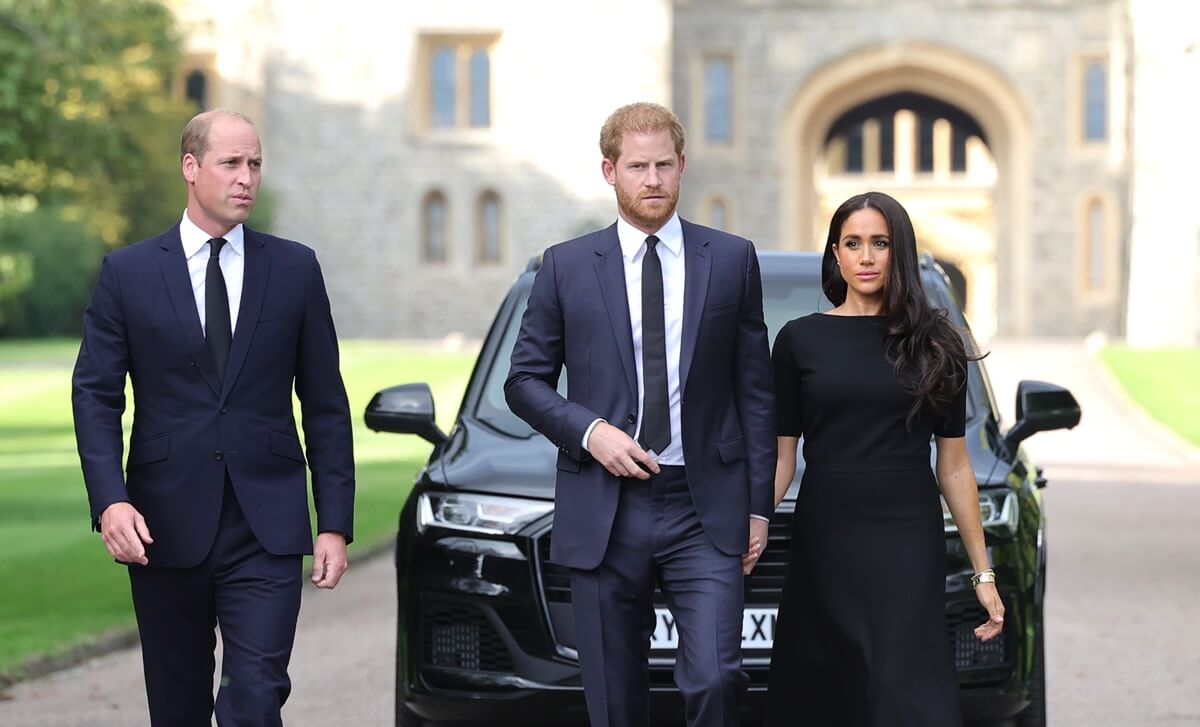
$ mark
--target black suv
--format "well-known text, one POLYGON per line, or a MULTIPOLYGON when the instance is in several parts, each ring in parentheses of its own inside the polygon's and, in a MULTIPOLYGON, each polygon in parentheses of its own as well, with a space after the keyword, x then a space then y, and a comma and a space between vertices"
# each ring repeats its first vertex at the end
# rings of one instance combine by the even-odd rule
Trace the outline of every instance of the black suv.
MULTIPOLYGON (((416 434, 434 443, 433 451, 400 515, 396 553, 398 600, 396 724, 406 727, 425 724, 570 724, 587 722, 574 639, 568 571, 550 562, 556 448, 508 410, 502 386, 538 262, 534 260, 509 291, 484 342, 452 430, 446 435, 435 425, 433 397, 425 384, 400 385, 377 393, 366 410, 366 423, 373 430, 416 434)), ((972 594, 970 561, 947 513, 946 637, 954 652, 966 715, 973 719, 1018 719, 1019 726, 1045 725, 1043 605, 1046 565, 1044 479, 1018 445, 1037 431, 1075 426, 1080 408, 1068 390, 1040 382, 1022 381, 1017 391, 1016 424, 1005 433, 982 364, 971 364, 966 438, 980 487, 980 502, 987 542, 1008 614, 1003 637, 984 644, 972 632, 987 617, 972 594)), ((775 612, 785 572, 797 479, 770 524, 768 548, 745 583, 744 668, 751 680, 742 715, 751 724, 761 717, 775 612)), ((827 305, 820 291, 818 253, 761 253, 765 318, 771 340, 786 321, 827 305)), ((672 681, 674 633, 670 614, 658 600, 656 632, 651 644, 651 707, 654 721, 675 724, 682 720, 682 702, 672 681)), ((946 309, 964 331, 967 324, 946 276, 930 257, 922 261, 924 284, 934 305, 946 309)), ((566 391, 565 373, 558 390, 566 391)))

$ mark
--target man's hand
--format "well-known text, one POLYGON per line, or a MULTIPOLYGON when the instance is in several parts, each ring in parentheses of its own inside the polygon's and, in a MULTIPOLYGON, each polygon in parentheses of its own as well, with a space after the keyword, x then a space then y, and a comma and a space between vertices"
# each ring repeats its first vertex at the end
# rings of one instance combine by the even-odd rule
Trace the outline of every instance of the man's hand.
POLYGON ((748 551, 742 557, 743 574, 747 576, 751 573, 765 549, 768 535, 768 522, 758 518, 750 517, 750 533, 748 551))
POLYGON ((311 579, 318 588, 332 589, 337 585, 348 566, 346 541, 344 535, 334 532, 322 532, 317 537, 314 547, 313 569, 311 579))
POLYGON ((623 431, 605 422, 599 422, 588 437, 587 448, 592 457, 603 465, 608 472, 619 477, 630 477, 645 480, 649 479, 651 473, 658 474, 660 469, 656 461, 631 438, 623 431))
POLYGON ((114 559, 127 563, 137 563, 144 566, 148 564, 144 545, 154 543, 143 516, 129 502, 119 502, 109 505, 100 515, 100 529, 103 541, 114 559))

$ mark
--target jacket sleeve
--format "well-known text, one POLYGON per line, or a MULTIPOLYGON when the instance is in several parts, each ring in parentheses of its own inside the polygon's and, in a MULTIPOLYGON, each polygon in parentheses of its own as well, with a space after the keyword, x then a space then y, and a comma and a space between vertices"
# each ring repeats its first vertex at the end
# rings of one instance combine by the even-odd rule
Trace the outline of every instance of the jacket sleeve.
POLYGON ((511 367, 505 383, 505 398, 511 410, 558 447, 560 451, 577 460, 584 459, 583 437, 588 428, 599 416, 581 404, 567 400, 557 392, 558 381, 565 361, 565 324, 558 284, 553 247, 544 253, 542 264, 536 275, 511 358, 511 367))
POLYGON ((295 387, 300 401, 307 456, 312 476, 312 486, 318 532, 340 532, 349 543, 353 540, 353 521, 355 482, 352 429, 347 395, 339 367, 339 350, 328 297, 319 264, 314 255, 299 340, 295 387))
POLYGON ((125 410, 125 388, 129 365, 129 348, 118 272, 110 257, 106 257, 102 264, 97 284, 84 315, 82 340, 72 378, 72 406, 77 447, 89 500, 92 528, 98 531, 100 514, 112 504, 128 500, 122 464, 123 449, 122 416, 125 410))
POLYGON ((747 242, 745 277, 736 338, 734 385, 735 399, 747 451, 750 486, 750 513, 770 518, 774 510, 774 481, 777 453, 772 366, 763 309, 761 276, 756 252, 752 244, 747 242))

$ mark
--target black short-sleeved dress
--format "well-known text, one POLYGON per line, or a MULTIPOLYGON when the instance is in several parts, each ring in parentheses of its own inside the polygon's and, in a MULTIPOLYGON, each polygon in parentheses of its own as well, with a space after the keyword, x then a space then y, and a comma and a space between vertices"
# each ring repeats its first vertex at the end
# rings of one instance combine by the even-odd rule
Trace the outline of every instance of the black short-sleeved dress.
POLYGON ((962 724, 956 677, 945 627, 944 596, 946 556, 939 490, 930 465, 930 436, 963 436, 965 415, 965 386, 946 417, 925 416, 905 426, 912 399, 901 387, 885 353, 883 317, 814 314, 789 322, 779 333, 773 353, 779 436, 804 436, 805 469, 796 504, 791 559, 779 611, 769 679, 767 726, 772 727, 955 727, 962 724))

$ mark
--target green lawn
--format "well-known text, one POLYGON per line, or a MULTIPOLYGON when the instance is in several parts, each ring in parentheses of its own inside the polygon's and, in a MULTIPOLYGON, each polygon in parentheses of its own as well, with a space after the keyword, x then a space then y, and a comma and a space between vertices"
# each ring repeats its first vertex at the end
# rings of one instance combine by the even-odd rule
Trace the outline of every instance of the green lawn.
POLYGON ((1200 446, 1200 388, 1195 384, 1200 378, 1200 348, 1134 349, 1122 347, 1110 347, 1103 350, 1103 359, 1127 392, 1154 417, 1195 445, 1200 446))
MULTIPOLYGON (((87 499, 75 451, 70 409, 70 374, 78 343, 62 341, 0 342, 0 528, 7 550, 0 564, 0 675, 13 672, 31 657, 61 653, 97 634, 134 625, 126 574, 109 557, 98 535, 90 532, 87 499)), ((433 347, 418 347, 391 342, 351 341, 343 345, 342 372, 347 384, 354 424, 358 483, 356 507, 356 548, 380 542, 394 532, 395 520, 415 473, 429 453, 429 444, 415 437, 370 432, 362 423, 362 413, 374 391, 393 384, 424 381, 432 386, 443 428, 447 428, 456 412, 475 353, 444 353, 433 347)))

